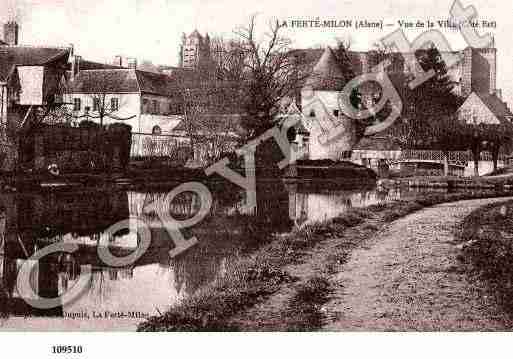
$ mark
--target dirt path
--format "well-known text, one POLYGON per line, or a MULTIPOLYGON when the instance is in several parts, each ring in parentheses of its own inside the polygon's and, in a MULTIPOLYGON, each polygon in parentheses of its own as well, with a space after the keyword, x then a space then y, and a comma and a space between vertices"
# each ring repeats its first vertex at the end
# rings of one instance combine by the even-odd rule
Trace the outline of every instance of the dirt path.
POLYGON ((481 206, 506 200, 506 198, 454 202, 425 209, 407 216, 392 223, 376 235, 366 248, 355 249, 346 263, 340 266, 339 271, 332 278, 336 288, 333 298, 322 308, 330 319, 324 330, 347 331, 369 331, 418 330, 436 331, 441 330, 504 330, 512 327, 503 321, 491 298, 487 298, 479 284, 475 282, 470 283, 466 274, 462 272, 457 259, 459 249, 453 238, 453 232, 457 225, 472 211, 481 206))

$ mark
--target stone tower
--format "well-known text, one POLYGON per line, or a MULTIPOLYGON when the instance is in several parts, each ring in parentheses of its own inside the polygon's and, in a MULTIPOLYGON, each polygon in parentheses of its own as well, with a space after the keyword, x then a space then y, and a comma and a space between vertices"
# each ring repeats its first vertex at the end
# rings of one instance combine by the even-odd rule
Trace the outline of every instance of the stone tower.
POLYGON ((204 62, 210 59, 210 39, 208 33, 203 37, 196 29, 194 32, 187 36, 184 33, 182 36, 182 42, 180 46, 180 61, 179 66, 185 68, 196 68, 204 62))
POLYGON ((10 21, 5 24, 4 25, 4 40, 7 44, 11 46, 15 46, 18 45, 19 35, 19 25, 14 21, 10 21))
POLYGON ((484 93, 488 94, 495 93, 497 88, 496 82, 497 62, 497 50, 493 41, 488 48, 466 48, 463 52, 464 56, 462 66, 462 95, 467 96, 472 92, 484 93))

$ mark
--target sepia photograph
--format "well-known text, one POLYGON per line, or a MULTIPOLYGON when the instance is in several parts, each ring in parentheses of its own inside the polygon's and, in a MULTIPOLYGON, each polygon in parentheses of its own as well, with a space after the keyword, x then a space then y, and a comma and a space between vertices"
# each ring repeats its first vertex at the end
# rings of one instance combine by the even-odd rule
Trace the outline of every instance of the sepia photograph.
MULTIPOLYGON (((0 0, 0 330, 6 335, 32 333, 124 333, 137 342, 136 332, 207 332, 296 333, 298 342, 312 338, 304 333, 320 332, 349 340, 351 333, 404 333, 443 333, 510 332, 513 328, 513 83, 512 3, 477 0, 389 0, 378 3, 367 0, 278 1, 202 0, 0 0)), ((54 356, 86 357, 79 337, 46 340, 44 353, 54 356)))

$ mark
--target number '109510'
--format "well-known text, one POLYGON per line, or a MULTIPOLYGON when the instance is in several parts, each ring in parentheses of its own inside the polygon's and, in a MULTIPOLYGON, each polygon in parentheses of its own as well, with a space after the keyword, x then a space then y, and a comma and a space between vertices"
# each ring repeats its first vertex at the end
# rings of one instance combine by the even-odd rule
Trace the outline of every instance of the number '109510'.
POLYGON ((82 346, 78 345, 77 346, 73 345, 63 346, 65 345, 60 345, 58 346, 52 346, 52 353, 55 354, 80 354, 84 351, 83 350, 82 346))

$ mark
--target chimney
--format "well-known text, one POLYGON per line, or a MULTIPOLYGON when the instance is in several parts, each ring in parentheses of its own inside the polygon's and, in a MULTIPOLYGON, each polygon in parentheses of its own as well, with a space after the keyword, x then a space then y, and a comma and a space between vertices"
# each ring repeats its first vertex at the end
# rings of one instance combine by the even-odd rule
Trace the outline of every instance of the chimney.
POLYGON ((80 68, 81 56, 77 55, 74 55, 72 59, 71 78, 71 80, 75 80, 73 79, 79 74, 80 70, 80 68))
POLYGON ((19 25, 14 21, 10 21, 5 24, 4 25, 4 40, 7 44, 11 46, 15 46, 18 45, 19 35, 19 25))
POLYGON ((130 69, 137 69, 137 59, 135 58, 128 58, 127 61, 127 67, 130 69))
POLYGON ((123 66, 123 57, 119 55, 115 56, 113 64, 113 65, 121 67, 123 66))

